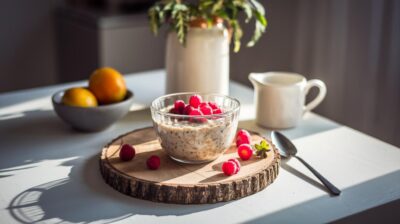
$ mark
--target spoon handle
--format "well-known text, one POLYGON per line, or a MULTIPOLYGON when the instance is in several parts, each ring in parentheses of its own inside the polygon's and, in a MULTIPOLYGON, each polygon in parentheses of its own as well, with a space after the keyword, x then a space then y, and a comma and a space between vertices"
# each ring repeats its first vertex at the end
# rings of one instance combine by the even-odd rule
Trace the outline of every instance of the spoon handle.
POLYGON ((317 171, 312 167, 304 160, 301 157, 297 156, 293 156, 295 157, 302 163, 318 178, 328 189, 330 191, 332 195, 336 196, 340 195, 341 191, 325 178, 317 171))

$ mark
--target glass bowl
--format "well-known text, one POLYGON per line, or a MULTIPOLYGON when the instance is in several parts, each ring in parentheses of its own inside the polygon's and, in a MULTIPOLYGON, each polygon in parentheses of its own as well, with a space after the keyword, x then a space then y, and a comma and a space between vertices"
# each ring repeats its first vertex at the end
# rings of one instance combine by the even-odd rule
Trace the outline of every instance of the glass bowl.
POLYGON ((164 149, 171 158, 177 161, 185 163, 204 163, 214 160, 224 153, 232 143, 236 133, 238 122, 238 118, 240 110, 240 101, 231 97, 219 94, 206 94, 194 93, 179 93, 167 95, 158 98, 152 102, 151 109, 153 124, 162 148, 164 149), (222 114, 204 115, 199 115, 193 116, 170 113, 170 109, 173 108, 175 100, 183 100, 187 105, 190 97, 195 94, 200 95, 204 102, 215 102, 222 110, 222 114))

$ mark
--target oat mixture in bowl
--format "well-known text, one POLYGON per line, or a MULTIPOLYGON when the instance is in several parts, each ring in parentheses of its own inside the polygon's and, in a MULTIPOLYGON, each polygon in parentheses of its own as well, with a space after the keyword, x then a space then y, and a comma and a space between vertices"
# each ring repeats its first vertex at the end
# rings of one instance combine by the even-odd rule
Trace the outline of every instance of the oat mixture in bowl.
POLYGON ((236 133, 240 108, 240 104, 238 100, 225 95, 217 94, 185 93, 178 93, 160 97, 153 101, 151 107, 151 111, 154 127, 162 147, 172 159, 185 163, 203 163, 211 161, 221 156, 231 144, 236 133))

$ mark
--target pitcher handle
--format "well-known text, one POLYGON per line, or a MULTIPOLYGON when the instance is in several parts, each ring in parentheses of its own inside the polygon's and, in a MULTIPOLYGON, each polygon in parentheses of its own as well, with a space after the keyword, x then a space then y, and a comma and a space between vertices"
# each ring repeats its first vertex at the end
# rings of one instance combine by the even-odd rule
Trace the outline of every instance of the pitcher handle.
POLYGON ((312 79, 307 82, 305 89, 305 95, 307 95, 309 91, 312 87, 316 87, 319 89, 319 93, 318 94, 312 101, 307 104, 304 108, 303 114, 314 109, 314 108, 320 104, 325 97, 327 92, 327 89, 325 84, 323 81, 316 79, 312 79))

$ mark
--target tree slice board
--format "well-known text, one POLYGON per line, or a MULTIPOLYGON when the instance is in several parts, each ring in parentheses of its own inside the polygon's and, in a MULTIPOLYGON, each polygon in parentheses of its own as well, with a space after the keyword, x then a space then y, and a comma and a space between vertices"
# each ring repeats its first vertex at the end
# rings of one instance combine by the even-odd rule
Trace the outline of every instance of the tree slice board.
MULTIPOLYGON (((100 168, 103 178, 111 187, 124 194, 137 198, 158 202, 184 204, 192 204, 215 203, 239 199, 255 193, 265 188, 274 181, 278 174, 280 163, 280 157, 275 147, 267 154, 267 158, 261 158, 254 156, 249 161, 241 161, 237 153, 236 145, 234 144, 219 158, 209 163, 192 165, 180 163, 173 160, 162 149, 157 139, 155 131, 151 127, 132 131, 117 138, 103 148, 100 160, 100 168), (225 176, 221 170, 222 163, 232 158, 237 158, 241 164, 241 169, 239 173, 231 176, 225 176), (134 146, 137 154, 133 160, 126 162, 119 160, 119 151, 122 144, 130 144, 134 146), (146 160, 152 155, 158 155, 162 161, 159 170, 148 170, 146 164, 146 160)), ((252 143, 258 143, 264 138, 252 132, 252 143)))

